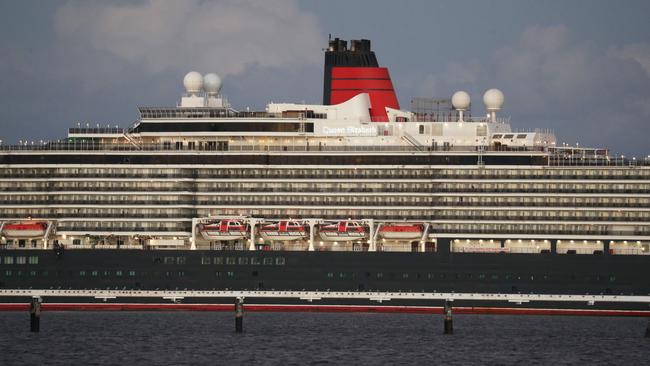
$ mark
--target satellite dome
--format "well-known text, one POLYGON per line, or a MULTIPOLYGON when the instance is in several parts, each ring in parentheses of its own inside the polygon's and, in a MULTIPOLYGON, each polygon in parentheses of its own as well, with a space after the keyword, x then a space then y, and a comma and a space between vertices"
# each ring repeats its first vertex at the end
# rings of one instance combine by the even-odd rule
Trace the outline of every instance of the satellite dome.
POLYGON ((483 100, 487 110, 489 111, 500 110, 503 105, 504 101, 504 94, 500 90, 492 88, 488 90, 484 93, 483 100))
POLYGON ((469 94, 467 92, 463 91, 458 91, 453 94, 451 101, 452 101, 452 103, 453 107, 458 110, 464 110, 468 108, 469 108, 471 99, 469 94))
POLYGON ((208 95, 217 95, 221 89, 222 83, 221 78, 217 74, 213 73, 209 73, 203 76, 203 87, 208 95))
POLYGON ((183 83, 185 88, 188 93, 197 93, 201 91, 203 87, 203 78, 200 73, 195 71, 191 71, 184 76, 183 83))

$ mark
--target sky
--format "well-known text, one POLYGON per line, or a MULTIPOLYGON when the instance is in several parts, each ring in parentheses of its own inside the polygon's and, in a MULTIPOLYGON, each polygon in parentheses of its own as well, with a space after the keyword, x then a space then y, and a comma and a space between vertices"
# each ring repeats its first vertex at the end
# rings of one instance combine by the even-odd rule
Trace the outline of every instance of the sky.
POLYGON ((505 103, 500 115, 511 118, 512 129, 552 128, 560 142, 609 148, 612 152, 643 157, 650 153, 650 0, 554 0, 428 1, 344 0, 312 1, 282 0, 111 0, 17 0, 0 2, 0 139, 5 145, 24 140, 46 140, 64 138, 68 127, 85 123, 127 127, 137 119, 137 106, 174 106, 183 91, 182 78, 188 71, 215 72, 224 78, 222 92, 237 109, 263 109, 268 102, 322 102, 323 54, 329 34, 346 39, 370 38, 381 66, 388 67, 402 108, 409 109, 412 97, 448 98, 459 89, 471 93, 473 115, 483 114, 482 93, 493 86, 505 92, 505 103))

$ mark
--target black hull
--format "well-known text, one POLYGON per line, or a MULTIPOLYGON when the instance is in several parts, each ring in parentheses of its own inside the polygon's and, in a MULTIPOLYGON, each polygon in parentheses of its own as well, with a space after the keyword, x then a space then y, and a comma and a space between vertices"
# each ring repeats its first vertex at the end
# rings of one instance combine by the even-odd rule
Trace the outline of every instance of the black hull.
MULTIPOLYGON (((58 255, 53 251, 14 250, 0 252, 1 257, 14 256, 14 264, 0 264, 0 287, 4 289, 129 289, 152 290, 317 290, 484 293, 637 295, 646 296, 650 293, 650 256, 527 254, 344 252, 228 251, 68 250, 58 255), (24 257, 26 262, 18 264, 18 257, 24 257)), ((634 309, 648 310, 648 304, 598 304, 594 306, 578 303, 540 303, 525 303, 525 307, 634 309)), ((505 307, 514 305, 506 302, 457 301, 454 306, 486 306, 505 307)), ((389 305, 440 306, 440 301, 393 301, 389 305)), ((322 300, 317 304, 369 305, 369 301, 335 300, 322 300)), ((51 298, 47 302, 71 302, 100 301, 91 298, 51 298)), ((251 299, 246 303, 306 303, 286 300, 251 299)), ((227 303, 233 299, 188 299, 182 302, 227 303)), ((113 302, 160 302, 162 299, 121 299, 109 300, 113 302)), ((2 298, 2 302, 16 302, 17 298, 2 298)))

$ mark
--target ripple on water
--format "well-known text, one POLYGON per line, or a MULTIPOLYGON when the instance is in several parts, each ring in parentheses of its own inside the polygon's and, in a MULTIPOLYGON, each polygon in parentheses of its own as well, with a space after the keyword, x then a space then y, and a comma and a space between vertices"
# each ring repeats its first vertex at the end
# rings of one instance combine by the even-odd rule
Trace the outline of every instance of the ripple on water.
POLYGON ((234 317, 231 313, 209 312, 46 312, 42 314, 40 334, 29 333, 29 317, 27 313, 0 312, 0 365, 67 365, 74 364, 97 365, 162 364, 187 365, 220 364, 319 365, 364 364, 382 365, 435 364, 455 365, 482 364, 572 365, 647 364, 650 357, 650 340, 643 338, 647 320, 642 318, 564 317, 485 315, 455 315, 454 335, 442 335, 442 317, 438 315, 402 314, 264 313, 246 313, 244 321, 244 334, 234 334, 234 317))

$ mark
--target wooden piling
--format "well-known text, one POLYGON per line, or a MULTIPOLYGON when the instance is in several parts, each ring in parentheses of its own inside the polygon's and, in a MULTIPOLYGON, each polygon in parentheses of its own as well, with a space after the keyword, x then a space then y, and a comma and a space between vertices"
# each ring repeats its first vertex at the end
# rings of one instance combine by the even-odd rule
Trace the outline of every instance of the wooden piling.
POLYGON ((40 298, 35 297, 31 299, 30 306, 30 332, 40 332, 40 321, 41 307, 41 303, 40 298))
POLYGON ((238 333, 242 333, 243 331, 243 298, 239 297, 235 299, 235 332, 238 333))
POLYGON ((449 335, 453 334, 453 322, 452 309, 451 305, 449 301, 445 301, 444 312, 444 334, 448 334, 449 335))

